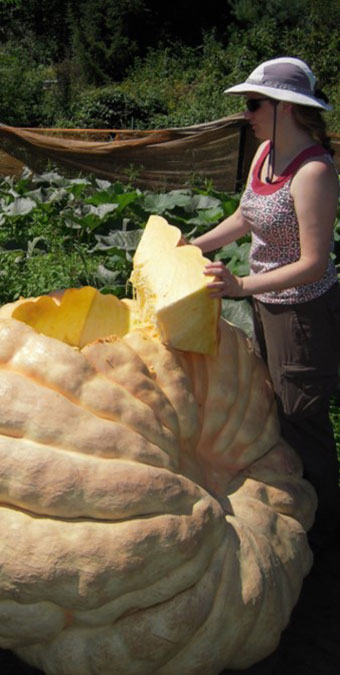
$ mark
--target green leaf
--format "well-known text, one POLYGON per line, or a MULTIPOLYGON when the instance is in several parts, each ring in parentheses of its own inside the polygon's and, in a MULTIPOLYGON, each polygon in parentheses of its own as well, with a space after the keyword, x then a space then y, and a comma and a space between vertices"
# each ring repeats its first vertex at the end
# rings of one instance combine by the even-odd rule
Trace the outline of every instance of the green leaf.
POLYGON ((222 205, 224 212, 225 216, 228 216, 233 214, 238 207, 239 205, 239 198, 234 197, 230 197, 226 200, 222 200, 222 205))
POLYGON ((237 300, 233 299, 226 299, 222 298, 222 308, 221 313, 222 317, 245 332, 247 336, 251 338, 253 334, 253 317, 251 303, 246 299, 237 300))
POLYGON ((85 176, 80 177, 82 178, 77 178, 69 179, 68 183, 72 188, 72 186, 83 185, 81 186, 91 185, 91 181, 90 179, 85 177, 85 176))
POLYGON ((244 242, 240 244, 233 242, 223 248, 215 254, 215 260, 220 260, 224 261, 227 267, 233 274, 237 274, 239 276, 244 276, 249 274, 249 266, 248 259, 249 261, 250 242, 244 242))
POLYGON ((187 219, 187 223, 200 226, 207 225, 207 226, 216 223, 222 219, 224 215, 222 209, 218 207, 218 208, 201 209, 197 215, 189 219, 187 219))
POLYGON ((89 213, 92 215, 96 216, 101 220, 105 218, 109 213, 111 213, 117 209, 118 205, 116 204, 105 203, 98 206, 89 205, 89 213))
POLYGON ((186 190, 174 190, 167 193, 156 194, 150 193, 146 194, 143 201, 143 205, 146 211, 150 213, 161 214, 165 213, 168 210, 172 210, 177 207, 185 207, 191 204, 192 198, 190 191, 186 190))
POLYGON ((223 212, 224 211, 220 210, 221 204, 221 200, 216 198, 205 195, 198 194, 191 197, 190 202, 184 206, 186 212, 193 212, 197 210, 219 209, 219 214, 220 212, 223 216, 223 212))
POLYGON ((67 191, 70 195, 71 196, 77 199, 81 198, 83 196, 87 189, 88 183, 89 182, 85 183, 82 181, 72 184, 73 185, 67 187, 67 191))
POLYGON ((237 242, 233 242, 223 247, 214 255, 215 260, 228 260, 233 258, 233 257, 237 258, 238 246, 237 242))
POLYGON ((115 205, 115 208, 121 211, 127 207, 130 204, 134 202, 140 198, 140 194, 136 191, 113 195, 111 190, 107 190, 105 191, 101 191, 94 194, 86 199, 86 203, 91 204, 97 206, 109 203, 115 205))
POLYGON ((37 203, 44 202, 47 198, 47 190, 42 187, 40 187, 34 190, 31 190, 26 193, 27 197, 29 197, 35 201, 37 203))
POLYGON ((99 282, 104 284, 106 286, 111 286, 116 280, 119 276, 121 272, 120 270, 112 271, 106 268, 104 265, 100 264, 98 267, 97 272, 97 278, 99 282))
POLYGON ((251 245, 251 243, 247 242, 245 242, 238 246, 238 253, 239 259, 243 262, 247 262, 249 258, 249 254, 251 245))
MULTIPOLYGON (((97 206, 104 204, 116 202, 116 198, 113 199, 113 197, 109 190, 104 190, 106 191, 101 191, 97 192, 90 196, 86 198, 85 202, 92 205, 97 206)), ((118 205, 119 204, 116 204, 116 209, 118 205)))
POLYGON ((232 270, 232 273, 238 276, 245 276, 249 275, 250 271, 250 268, 248 263, 247 262, 243 263, 237 261, 234 265, 232 270))
POLYGON ((46 238, 42 236, 37 236, 39 237, 36 237, 32 240, 28 241, 27 246, 27 252, 26 257, 28 258, 32 257, 33 253, 37 246, 40 242, 45 242, 46 244, 46 238))
POLYGON ((105 221, 105 218, 117 209, 117 204, 103 204, 97 207, 95 206, 87 204, 72 211, 70 208, 64 209, 63 215, 66 216, 64 222, 67 227, 71 227, 73 229, 82 229, 85 231, 91 232, 102 225, 102 222, 105 221))
POLYGON ((34 175, 32 179, 32 183, 37 184, 44 184, 60 186, 64 186, 69 185, 72 181, 61 175, 56 172, 46 172, 38 175, 34 175))
POLYGON ((119 248, 125 251, 130 250, 134 250, 136 249, 142 235, 142 229, 135 230, 121 231, 119 230, 110 232, 107 236, 103 235, 95 235, 97 243, 91 251, 99 250, 108 252, 111 248, 119 248))
POLYGON ((112 183, 109 181, 101 179, 96 179, 96 184, 101 191, 110 189, 112 187, 112 183))
POLYGON ((3 210, 7 217, 11 217, 22 216, 26 215, 32 211, 36 207, 36 203, 32 199, 23 197, 17 197, 7 206, 3 207, 3 210))

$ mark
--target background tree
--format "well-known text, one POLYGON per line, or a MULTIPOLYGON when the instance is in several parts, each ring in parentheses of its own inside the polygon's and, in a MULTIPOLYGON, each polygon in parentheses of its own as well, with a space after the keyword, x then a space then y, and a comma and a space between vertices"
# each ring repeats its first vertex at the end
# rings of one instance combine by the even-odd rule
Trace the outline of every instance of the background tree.
POLYGON ((73 126, 78 119, 84 125, 111 124, 120 119, 128 126, 163 126, 189 124, 215 119, 240 109, 240 99, 222 96, 223 89, 245 77, 261 61, 278 56, 289 55, 305 59, 317 75, 320 84, 334 104, 334 111, 329 117, 332 130, 340 130, 340 87, 338 75, 340 68, 340 0, 306 0, 213 0, 198 8, 196 0, 173 0, 170 4, 154 0, 0 0, 0 71, 2 82, 0 93, 0 119, 19 126, 39 124, 73 126))

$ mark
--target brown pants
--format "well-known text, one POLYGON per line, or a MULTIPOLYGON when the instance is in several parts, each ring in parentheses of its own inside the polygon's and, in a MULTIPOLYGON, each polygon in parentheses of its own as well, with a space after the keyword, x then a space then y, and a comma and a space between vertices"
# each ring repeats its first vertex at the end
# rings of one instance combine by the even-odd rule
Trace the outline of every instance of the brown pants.
POLYGON ((304 474, 317 491, 319 503, 313 533, 321 542, 340 523, 340 502, 338 482, 339 474, 336 446, 329 416, 329 399, 338 386, 340 355, 340 286, 336 284, 322 296, 310 302, 288 305, 263 303, 254 299, 254 339, 256 351, 268 365, 277 402, 282 434, 287 441, 301 456, 304 466, 304 474))

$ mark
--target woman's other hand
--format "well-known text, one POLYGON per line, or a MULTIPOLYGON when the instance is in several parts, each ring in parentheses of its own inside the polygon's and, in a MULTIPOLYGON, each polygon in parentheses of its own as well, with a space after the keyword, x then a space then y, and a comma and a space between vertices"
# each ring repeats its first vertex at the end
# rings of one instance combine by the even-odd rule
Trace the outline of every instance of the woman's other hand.
POLYGON ((220 260, 219 261, 209 263, 205 266, 204 275, 213 276, 214 280, 208 283, 207 286, 210 291, 211 298, 234 297, 240 297, 244 296, 241 278, 233 275, 220 260))

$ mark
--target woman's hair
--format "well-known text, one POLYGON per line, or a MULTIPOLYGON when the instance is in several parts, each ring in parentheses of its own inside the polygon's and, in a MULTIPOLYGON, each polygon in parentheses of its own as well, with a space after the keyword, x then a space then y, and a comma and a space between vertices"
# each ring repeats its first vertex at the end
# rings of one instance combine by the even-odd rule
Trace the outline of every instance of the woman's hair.
POLYGON ((292 111, 295 122, 300 128, 306 131, 332 155, 334 155, 334 151, 331 146, 331 138, 328 136, 327 131, 326 124, 321 112, 316 108, 310 106, 300 105, 293 105, 292 111))

